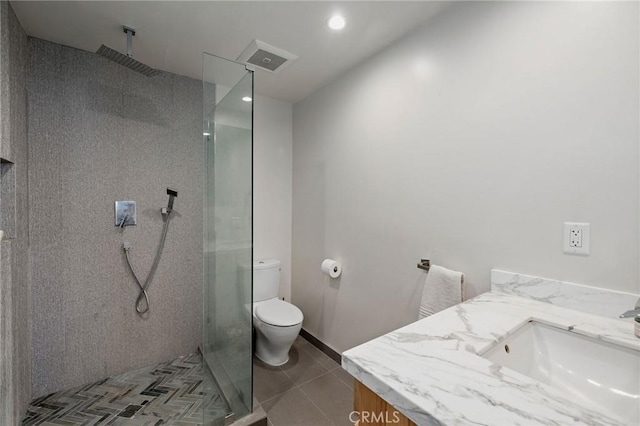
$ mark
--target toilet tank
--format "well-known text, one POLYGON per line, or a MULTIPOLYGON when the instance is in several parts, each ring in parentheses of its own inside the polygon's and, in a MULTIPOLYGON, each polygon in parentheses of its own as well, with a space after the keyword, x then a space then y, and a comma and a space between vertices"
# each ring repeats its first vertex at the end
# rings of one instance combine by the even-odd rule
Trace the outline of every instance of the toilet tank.
POLYGON ((255 260, 253 263, 253 301, 257 302, 273 298, 278 296, 280 280, 281 262, 276 259, 266 259, 262 260, 255 260))

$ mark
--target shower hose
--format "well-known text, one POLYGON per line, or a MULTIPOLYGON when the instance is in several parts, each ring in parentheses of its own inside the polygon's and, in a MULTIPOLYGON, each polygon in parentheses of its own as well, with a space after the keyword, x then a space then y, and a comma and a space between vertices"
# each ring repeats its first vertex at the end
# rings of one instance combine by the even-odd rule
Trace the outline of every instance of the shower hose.
POLYGON ((132 265, 129 254, 130 246, 125 242, 124 249, 127 263, 134 277, 136 283, 139 289, 139 293, 135 305, 136 310, 139 314, 143 314, 149 311, 150 305, 149 299, 147 291, 157 268, 165 243, 167 233, 169 224, 171 211, 167 211, 166 216, 163 212, 164 220, 164 224, 159 246, 149 273, 146 280, 142 283, 132 265), (144 308, 141 307, 144 300, 144 308))

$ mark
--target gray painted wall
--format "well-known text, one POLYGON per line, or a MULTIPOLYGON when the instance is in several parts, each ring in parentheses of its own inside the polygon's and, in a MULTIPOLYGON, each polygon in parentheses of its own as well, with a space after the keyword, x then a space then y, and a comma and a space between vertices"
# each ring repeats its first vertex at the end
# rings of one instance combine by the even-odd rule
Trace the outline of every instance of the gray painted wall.
POLYGON ((33 288, 34 395, 38 396, 195 351, 202 337, 202 136, 201 132, 202 92, 200 81, 166 73, 149 79, 94 54, 35 39, 29 39, 29 136, 31 263, 33 288), (133 264, 143 277, 148 273, 162 230, 160 208, 167 203, 166 186, 175 187, 179 192, 162 259, 150 289, 151 311, 144 319, 133 310, 137 291, 122 250, 122 242, 131 241, 133 264), (113 203, 117 200, 137 200, 138 225, 121 231, 114 226, 113 203))
POLYGON ((26 84, 27 56, 27 37, 8 2, 0 0, 0 156, 3 160, 0 181, 0 229, 5 230, 5 240, 0 243, 0 424, 5 425, 19 424, 19 420, 26 409, 31 397, 31 353, 30 308, 31 294, 28 276, 28 192, 27 159, 27 97, 26 84))

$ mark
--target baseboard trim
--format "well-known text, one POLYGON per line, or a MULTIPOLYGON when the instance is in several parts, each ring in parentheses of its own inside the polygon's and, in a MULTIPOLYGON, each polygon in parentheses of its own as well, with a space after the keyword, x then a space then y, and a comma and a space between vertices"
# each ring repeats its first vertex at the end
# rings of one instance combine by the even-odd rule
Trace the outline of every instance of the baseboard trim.
POLYGON ((331 358, 336 362, 341 365, 341 354, 337 352, 314 336, 307 331, 303 327, 300 332, 300 335, 314 346, 331 358))

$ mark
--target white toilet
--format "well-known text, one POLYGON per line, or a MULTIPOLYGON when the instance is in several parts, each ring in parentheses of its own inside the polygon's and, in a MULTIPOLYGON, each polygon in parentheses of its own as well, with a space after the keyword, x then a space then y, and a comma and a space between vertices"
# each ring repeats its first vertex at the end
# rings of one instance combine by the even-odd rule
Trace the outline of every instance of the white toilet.
POLYGON ((284 365, 288 360, 290 348, 301 330, 303 319, 303 315, 299 308, 278 298, 278 293, 280 281, 281 262, 277 259, 255 260, 253 266, 253 324, 256 330, 256 356, 265 363, 274 366, 284 365))

